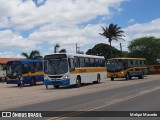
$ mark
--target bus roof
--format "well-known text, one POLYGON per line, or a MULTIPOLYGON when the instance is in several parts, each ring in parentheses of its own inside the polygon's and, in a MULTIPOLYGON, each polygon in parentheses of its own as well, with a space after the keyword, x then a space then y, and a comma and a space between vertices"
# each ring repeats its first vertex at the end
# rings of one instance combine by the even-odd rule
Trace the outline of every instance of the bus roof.
POLYGON ((122 57, 124 58, 112 58, 107 60, 147 60, 144 58, 128 58, 122 57))
MULTIPOLYGON (((104 59, 104 57, 102 56, 88 55, 84 54, 80 54, 66 53, 53 53, 55 54, 45 55, 46 56, 48 56, 58 54, 56 55, 60 54, 64 54, 68 56, 73 56, 86 57, 95 58, 99 58, 104 59)), ((44 58, 45 58, 46 57, 44 57, 44 58)))

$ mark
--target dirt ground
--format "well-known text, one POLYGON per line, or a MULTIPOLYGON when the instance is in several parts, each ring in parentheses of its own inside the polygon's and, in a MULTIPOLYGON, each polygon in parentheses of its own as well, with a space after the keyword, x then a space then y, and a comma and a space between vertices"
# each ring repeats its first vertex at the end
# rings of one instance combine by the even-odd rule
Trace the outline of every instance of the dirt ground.
POLYGON ((58 89, 54 89, 54 87, 53 86, 49 86, 49 89, 46 89, 44 84, 42 83, 38 83, 38 85, 34 86, 27 86, 27 85, 22 88, 17 87, 17 85, 15 84, 6 84, 0 83, 0 110, 2 110, 15 107, 31 104, 38 103, 46 101, 58 99, 83 94, 105 90, 110 89, 126 86, 136 84, 142 83, 155 80, 160 80, 160 75, 149 75, 144 79, 140 79, 134 78, 131 80, 126 81, 125 79, 118 79, 114 81, 109 81, 111 80, 107 78, 102 80, 100 84, 86 84, 79 88, 75 88, 74 86, 68 87, 62 87, 58 89))

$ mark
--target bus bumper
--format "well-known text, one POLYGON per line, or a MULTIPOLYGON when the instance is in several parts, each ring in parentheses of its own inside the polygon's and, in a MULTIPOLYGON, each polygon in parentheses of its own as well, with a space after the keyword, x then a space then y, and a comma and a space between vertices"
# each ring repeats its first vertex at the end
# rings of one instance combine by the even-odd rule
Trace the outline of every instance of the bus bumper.
POLYGON ((70 79, 66 79, 62 80, 44 80, 44 85, 48 86, 49 85, 54 85, 61 86, 66 85, 70 85, 70 79))

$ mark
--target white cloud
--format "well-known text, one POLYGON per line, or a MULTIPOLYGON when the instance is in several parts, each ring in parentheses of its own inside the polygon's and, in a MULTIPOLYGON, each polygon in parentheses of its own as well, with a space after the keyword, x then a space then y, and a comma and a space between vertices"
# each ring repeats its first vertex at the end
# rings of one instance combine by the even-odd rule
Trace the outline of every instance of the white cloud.
MULTIPOLYGON (((45 4, 39 7, 38 8, 32 0, 28 0, 24 2, 21 2, 21 0, 11 0, 6 2, 6 0, 1 0, 0 2, 1 6, 0 11, 4 11, 0 13, 1 19, 0 27, 13 27, 13 26, 18 29, 30 29, 36 26, 36 25, 40 25, 46 23, 51 23, 57 25, 65 25, 69 26, 78 24, 84 22, 86 22, 97 17, 97 15, 102 15, 107 16, 111 14, 109 7, 116 7, 123 1, 121 0, 73 0, 47 0, 45 4), (9 16, 10 20, 7 20, 9 16)), ((37 1, 42 3, 42 0, 37 1)))
MULTIPOLYGON (((78 24, 92 20, 98 16, 102 16, 102 18, 109 19, 112 15, 111 7, 119 11, 123 10, 119 5, 123 0, 62 0, 47 0, 45 4, 38 7, 35 4, 32 0, 27 0, 23 3, 22 0, 10 0, 6 2, 6 0, 0 0, 0 30, 1 28, 0 35, 0 55, 5 56, 13 56, 12 53, 19 58, 19 53, 24 52, 28 52, 32 50, 37 49, 42 53, 42 55, 46 54, 53 53, 53 46, 57 43, 61 44, 61 48, 65 48, 69 52, 75 52, 75 44, 77 43, 80 47, 82 51, 86 52, 86 50, 92 47, 96 44, 101 42, 108 43, 108 40, 98 34, 102 32, 101 26, 106 26, 108 25, 100 24, 89 24, 79 28, 78 24), (38 25, 38 29, 36 29, 25 38, 20 34, 22 30, 28 30, 36 27, 38 25), (16 49, 18 52, 16 53, 12 52, 16 49), (3 51, 3 49, 8 49, 8 51, 3 51), (47 44, 51 46, 43 46, 47 44), (7 27, 8 29, 3 29, 7 27), (12 29, 9 28, 12 27, 12 29)), ((121 40, 117 42, 112 41, 112 45, 118 49, 120 48, 119 45, 122 42, 123 50, 127 50, 128 42, 135 38, 146 35, 153 35, 160 38, 160 33, 157 31, 160 31, 160 19, 157 19, 150 22, 142 24, 135 24, 126 28, 122 28, 125 32, 126 37, 125 38, 125 42, 121 40)), ((41 4, 44 0, 38 0, 38 3, 41 4)), ((135 22, 134 19, 131 19, 130 22, 135 22)))
POLYGON ((125 50, 127 50, 128 42, 132 40, 140 37, 149 36, 154 36, 160 38, 160 31, 159 33, 160 29, 160 18, 158 18, 156 19, 151 21, 147 23, 139 24, 138 23, 131 26, 129 26, 126 28, 124 28, 125 34, 126 35, 125 39, 126 41, 124 46, 125 50))
POLYGON ((19 49, 25 49, 23 50, 31 49, 35 48, 35 44, 37 44, 33 41, 28 41, 22 37, 22 36, 15 33, 10 30, 2 30, 4 31, 0 31, 0 49, 2 49, 7 48, 8 50, 19 49))
POLYGON ((131 23, 135 22, 135 19, 131 18, 130 20, 129 18, 129 23, 131 23))

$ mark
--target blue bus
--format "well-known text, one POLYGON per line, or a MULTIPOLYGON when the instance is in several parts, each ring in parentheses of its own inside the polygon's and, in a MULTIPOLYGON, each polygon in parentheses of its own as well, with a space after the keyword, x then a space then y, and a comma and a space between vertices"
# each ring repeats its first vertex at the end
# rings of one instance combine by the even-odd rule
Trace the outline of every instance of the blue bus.
POLYGON ((16 60, 7 62, 6 77, 6 83, 9 84, 18 84, 16 85, 20 86, 20 80, 21 76, 23 80, 23 85, 26 84, 30 84, 32 86, 36 85, 36 82, 41 82, 43 81, 44 83, 44 78, 43 65, 43 61, 41 60, 32 60, 27 59, 23 60, 16 60))

